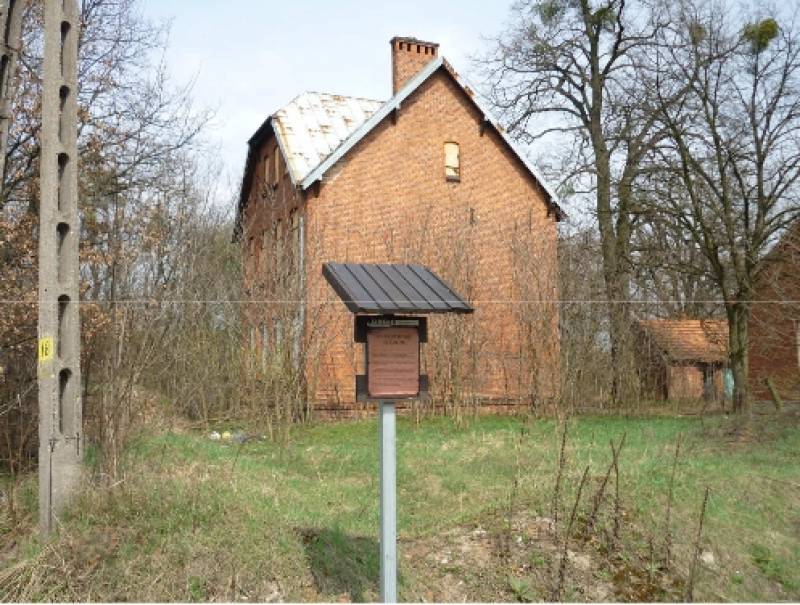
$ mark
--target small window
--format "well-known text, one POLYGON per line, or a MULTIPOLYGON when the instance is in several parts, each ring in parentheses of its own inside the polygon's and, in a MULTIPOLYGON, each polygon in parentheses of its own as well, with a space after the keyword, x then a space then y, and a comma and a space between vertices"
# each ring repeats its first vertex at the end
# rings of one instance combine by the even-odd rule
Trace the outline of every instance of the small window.
POLYGON ((458 143, 452 142, 448 142, 444 144, 445 168, 445 176, 447 181, 460 181, 460 156, 458 143))
POLYGON ((276 187, 279 181, 280 173, 280 154, 276 151, 274 158, 273 183, 276 187))
POLYGON ((271 182, 270 175, 270 158, 268 154, 265 154, 264 159, 264 183, 266 184, 271 182))

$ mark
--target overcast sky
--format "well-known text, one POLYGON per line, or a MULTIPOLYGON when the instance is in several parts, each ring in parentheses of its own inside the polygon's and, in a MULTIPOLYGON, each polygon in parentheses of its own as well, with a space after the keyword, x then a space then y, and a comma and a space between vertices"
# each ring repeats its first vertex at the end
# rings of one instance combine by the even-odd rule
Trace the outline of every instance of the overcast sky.
POLYGON ((196 78, 195 92, 198 104, 217 109, 216 124, 209 137, 218 147, 229 176, 235 183, 240 178, 246 151, 246 141, 267 116, 304 91, 319 91, 387 100, 391 91, 390 51, 389 39, 395 35, 411 36, 440 43, 440 53, 469 79, 470 55, 488 48, 484 38, 497 34, 508 19, 510 0, 404 0, 400 1, 244 0, 141 0, 144 15, 155 20, 170 20, 172 25, 167 60, 177 84, 196 78))

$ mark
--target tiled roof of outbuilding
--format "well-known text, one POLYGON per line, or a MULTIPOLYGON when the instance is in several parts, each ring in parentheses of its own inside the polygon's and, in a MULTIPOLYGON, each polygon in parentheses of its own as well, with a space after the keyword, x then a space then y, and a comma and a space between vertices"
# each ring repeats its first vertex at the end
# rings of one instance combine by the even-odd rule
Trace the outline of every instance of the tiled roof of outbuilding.
POLYGON ((642 320, 638 323, 644 331, 655 343, 668 359, 675 361, 696 361, 708 363, 717 363, 724 362, 728 355, 728 346, 729 328, 726 320, 642 320))

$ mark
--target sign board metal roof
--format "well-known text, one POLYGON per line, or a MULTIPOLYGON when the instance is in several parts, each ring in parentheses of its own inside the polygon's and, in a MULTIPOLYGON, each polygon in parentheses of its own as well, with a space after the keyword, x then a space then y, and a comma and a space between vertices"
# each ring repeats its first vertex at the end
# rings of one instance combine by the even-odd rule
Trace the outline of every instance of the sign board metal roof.
POLYGON ((351 312, 360 313, 392 314, 397 313, 471 313, 475 310, 448 285, 426 267, 413 264, 383 264, 324 263, 321 272, 351 312))

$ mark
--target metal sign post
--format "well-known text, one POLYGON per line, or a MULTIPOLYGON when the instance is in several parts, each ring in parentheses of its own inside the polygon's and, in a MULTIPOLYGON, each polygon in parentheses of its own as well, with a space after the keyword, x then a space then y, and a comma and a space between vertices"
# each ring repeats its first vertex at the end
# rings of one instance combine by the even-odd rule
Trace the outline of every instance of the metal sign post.
POLYGON ((380 484, 380 590, 382 603, 397 603, 397 525, 396 490, 396 443, 395 402, 382 400, 379 404, 380 484))
POLYGON ((427 318, 421 315, 432 313, 471 313, 475 310, 428 269, 419 265, 383 264, 353 264, 323 263, 323 275, 351 312, 355 313, 354 340, 365 345, 366 374, 355 376, 355 392, 357 401, 377 401, 379 408, 380 485, 380 599, 386 603, 397 603, 397 520, 396 485, 396 426, 395 403, 397 399, 414 399, 428 397, 428 378, 421 370, 420 344, 427 342, 427 318), (412 318, 399 315, 405 313, 416 314, 412 318))

